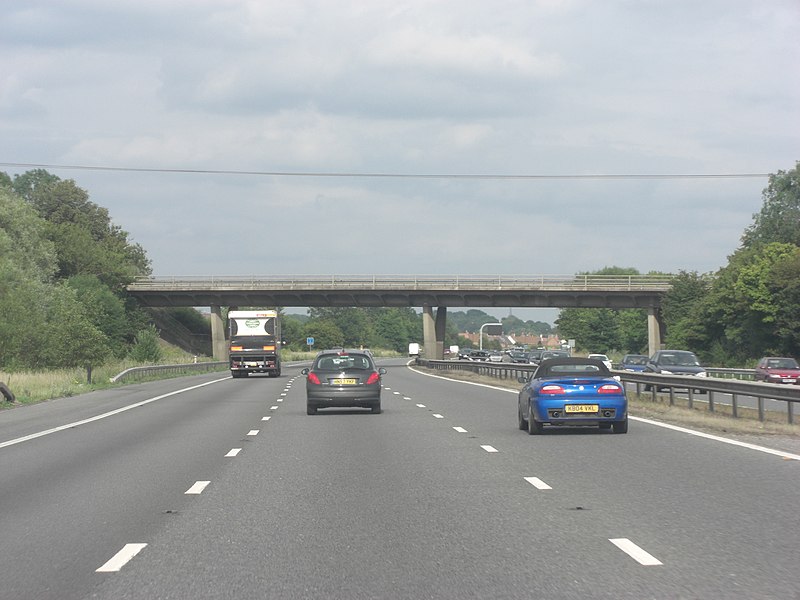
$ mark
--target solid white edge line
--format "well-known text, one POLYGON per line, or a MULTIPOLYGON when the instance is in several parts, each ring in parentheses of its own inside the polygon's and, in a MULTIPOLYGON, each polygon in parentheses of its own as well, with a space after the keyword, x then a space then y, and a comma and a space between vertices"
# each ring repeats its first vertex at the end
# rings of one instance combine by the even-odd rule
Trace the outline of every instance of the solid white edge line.
POLYGON ((210 481, 196 481, 185 493, 185 495, 190 494, 201 494, 210 483, 210 481))
POLYGON ((609 541, 642 565, 647 566, 656 566, 663 565, 663 563, 628 539, 626 538, 619 538, 615 539, 609 539, 609 541))
POLYGON ((523 477, 526 481, 535 487, 540 490, 550 490, 553 488, 547 484, 540 479, 536 477, 523 477))
POLYGON ((106 563, 96 570, 96 572, 117 572, 144 548, 148 545, 145 543, 132 543, 126 545, 106 563))
POLYGON ((105 413, 79 421, 60 426, 23 437, 14 439, 0 443, 0 448, 3 448, 72 428, 90 423, 131 410, 168 397, 230 379, 230 376, 222 379, 216 380, 177 390, 105 413))
MULTIPOLYGON (((661 422, 634 416, 629 416, 629 419, 656 426, 673 430, 679 432, 749 449, 793 460, 800 460, 800 455, 743 442, 690 429, 661 422)), ((421 375, 445 380, 447 381, 489 388, 509 393, 518 394, 518 391, 479 383, 456 380, 419 371, 408 365, 409 370, 421 375)))
POLYGON ((710 434, 674 425, 647 419, 639 417, 629 416, 629 419, 665 428, 684 433, 720 442, 778 456, 787 459, 800 460, 800 455, 756 445, 710 434))

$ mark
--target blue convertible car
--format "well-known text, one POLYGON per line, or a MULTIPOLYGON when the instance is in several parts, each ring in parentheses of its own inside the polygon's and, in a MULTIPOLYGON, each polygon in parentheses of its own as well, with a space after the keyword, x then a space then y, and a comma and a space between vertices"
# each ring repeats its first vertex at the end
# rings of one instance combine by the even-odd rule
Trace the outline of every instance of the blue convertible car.
POLYGON ((602 429, 613 428, 613 433, 628 433, 628 406, 624 388, 620 382, 614 378, 604 363, 599 360, 578 357, 549 359, 541 362, 531 379, 520 378, 520 382, 525 384, 520 391, 518 399, 518 418, 519 428, 531 434, 542 433, 545 424, 555 426, 598 426, 602 429))

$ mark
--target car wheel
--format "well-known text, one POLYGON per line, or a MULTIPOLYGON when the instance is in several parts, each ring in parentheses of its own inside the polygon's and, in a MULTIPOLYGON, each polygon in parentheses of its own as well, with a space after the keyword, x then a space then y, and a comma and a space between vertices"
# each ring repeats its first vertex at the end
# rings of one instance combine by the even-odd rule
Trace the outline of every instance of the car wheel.
POLYGON ((317 413, 317 407, 311 406, 312 405, 307 405, 307 415, 316 415, 317 413))
POLYGON ((543 430, 543 424, 535 420, 532 413, 529 408, 528 413, 528 418, 527 422, 528 426, 528 431, 529 435, 534 435, 541 434, 543 430))
POLYGON ((617 421, 612 424, 614 434, 623 434, 627 433, 628 429, 628 419, 627 417, 622 421, 617 421))

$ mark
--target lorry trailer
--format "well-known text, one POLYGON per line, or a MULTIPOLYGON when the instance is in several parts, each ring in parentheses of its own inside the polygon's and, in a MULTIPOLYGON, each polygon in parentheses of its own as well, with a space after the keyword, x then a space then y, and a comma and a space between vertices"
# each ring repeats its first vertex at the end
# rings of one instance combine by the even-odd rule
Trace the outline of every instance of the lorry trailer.
POLYGON ((249 310, 245 311, 231 310, 228 314, 229 336, 229 360, 232 377, 247 377, 251 373, 265 373, 271 377, 281 376, 280 348, 281 344, 280 323, 277 310, 249 310))

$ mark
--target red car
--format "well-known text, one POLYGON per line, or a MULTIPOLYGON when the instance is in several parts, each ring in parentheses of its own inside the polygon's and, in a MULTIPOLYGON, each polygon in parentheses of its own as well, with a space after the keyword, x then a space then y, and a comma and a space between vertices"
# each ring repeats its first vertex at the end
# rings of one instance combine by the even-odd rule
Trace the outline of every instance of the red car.
POLYGON ((800 382, 800 366, 794 358, 780 357, 764 357, 759 361, 755 371, 755 379, 763 381, 776 383, 797 384, 800 382))

